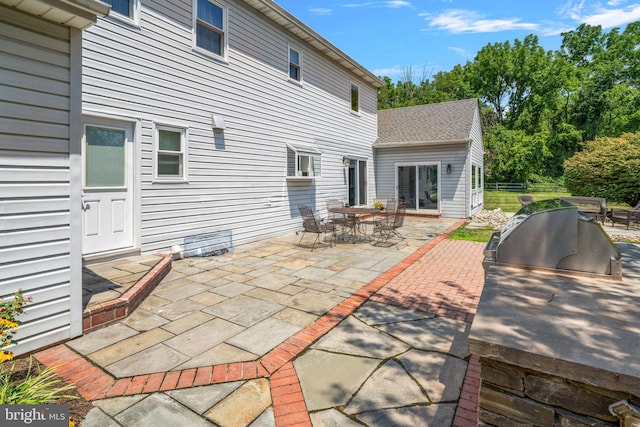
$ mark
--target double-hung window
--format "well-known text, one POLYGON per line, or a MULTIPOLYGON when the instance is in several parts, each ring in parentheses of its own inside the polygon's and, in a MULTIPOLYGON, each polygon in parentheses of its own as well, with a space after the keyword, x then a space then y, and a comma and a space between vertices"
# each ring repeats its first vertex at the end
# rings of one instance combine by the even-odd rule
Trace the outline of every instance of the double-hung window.
POLYGON ((351 86, 351 98, 350 96, 351 102, 351 110, 354 112, 359 112, 360 110, 359 90, 358 86, 352 83, 351 86))
POLYGON ((287 177, 292 178, 301 178, 312 179, 321 175, 321 154, 315 147, 298 144, 287 144, 287 177))
POLYGON ((289 47, 289 75, 290 79, 300 82, 302 81, 302 52, 292 47, 289 47))
POLYGON ((156 127, 155 156, 155 179, 162 180, 185 181, 187 178, 187 146, 186 148, 187 134, 186 129, 160 125, 156 127))
POLYGON ((196 10, 195 29, 195 45, 199 48, 203 49, 218 56, 225 57, 226 51, 226 34, 227 28, 226 8, 220 4, 212 0, 194 0, 196 10))

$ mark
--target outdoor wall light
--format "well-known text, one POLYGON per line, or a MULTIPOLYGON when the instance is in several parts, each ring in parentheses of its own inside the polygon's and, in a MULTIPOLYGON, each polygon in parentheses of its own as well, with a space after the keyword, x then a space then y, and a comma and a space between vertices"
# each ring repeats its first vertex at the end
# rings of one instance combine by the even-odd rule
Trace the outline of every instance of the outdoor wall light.
POLYGON ((446 168, 446 174, 449 175, 451 174, 451 169, 452 171, 451 164, 448 164, 446 168))
POLYGON ((350 166, 350 162, 349 158, 345 157, 343 157, 343 163, 344 167, 348 168, 350 166))

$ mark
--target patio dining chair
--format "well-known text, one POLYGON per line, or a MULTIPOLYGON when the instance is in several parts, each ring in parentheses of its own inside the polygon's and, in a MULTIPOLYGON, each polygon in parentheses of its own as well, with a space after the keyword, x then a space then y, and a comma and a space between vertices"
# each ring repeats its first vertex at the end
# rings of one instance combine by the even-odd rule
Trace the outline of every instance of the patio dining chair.
POLYGON ((324 233, 326 241, 326 234, 331 231, 331 237, 329 241, 329 245, 331 248, 333 239, 335 236, 335 224, 323 221, 315 215, 310 207, 306 205, 299 205, 298 208, 303 221, 303 231, 298 246, 301 246, 304 236, 307 232, 316 234, 316 237, 312 245, 312 251, 320 240, 320 236, 324 233))
POLYGON ((389 212, 395 212, 398 206, 398 202, 397 199, 393 198, 388 198, 390 199, 387 199, 384 209, 389 212))
POLYGON ((398 231, 403 225, 406 212, 406 204, 400 203, 394 213, 386 215, 376 225, 374 229, 374 234, 376 237, 376 244, 383 243, 387 243, 394 236, 398 238, 402 241, 406 238, 398 231))
POLYGON ((340 230, 343 236, 353 225, 350 220, 346 214, 340 213, 331 212, 331 209, 336 208, 343 208, 344 204, 343 200, 339 199, 327 199, 326 203, 328 214, 328 223, 333 224, 336 232, 340 230))

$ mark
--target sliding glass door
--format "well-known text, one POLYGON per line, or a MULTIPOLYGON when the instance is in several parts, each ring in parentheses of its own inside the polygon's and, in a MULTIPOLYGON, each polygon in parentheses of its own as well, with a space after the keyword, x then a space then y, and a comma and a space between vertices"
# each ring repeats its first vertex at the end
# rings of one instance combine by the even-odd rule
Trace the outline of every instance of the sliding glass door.
POLYGON ((433 210, 438 211, 439 201, 438 197, 439 169, 439 164, 414 164, 410 165, 397 165, 397 199, 407 205, 407 209, 420 210, 433 210))

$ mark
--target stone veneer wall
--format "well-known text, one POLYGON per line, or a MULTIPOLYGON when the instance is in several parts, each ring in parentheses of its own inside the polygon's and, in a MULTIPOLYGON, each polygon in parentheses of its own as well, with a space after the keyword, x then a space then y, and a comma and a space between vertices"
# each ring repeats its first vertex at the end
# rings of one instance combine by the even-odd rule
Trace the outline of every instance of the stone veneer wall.
POLYGON ((590 427, 619 426, 620 422, 617 417, 611 415, 608 409, 609 405, 621 400, 626 400, 640 407, 640 397, 620 392, 605 389, 581 383, 508 364, 481 356, 481 384, 478 414, 480 424, 502 427, 528 425, 562 427, 590 427))

